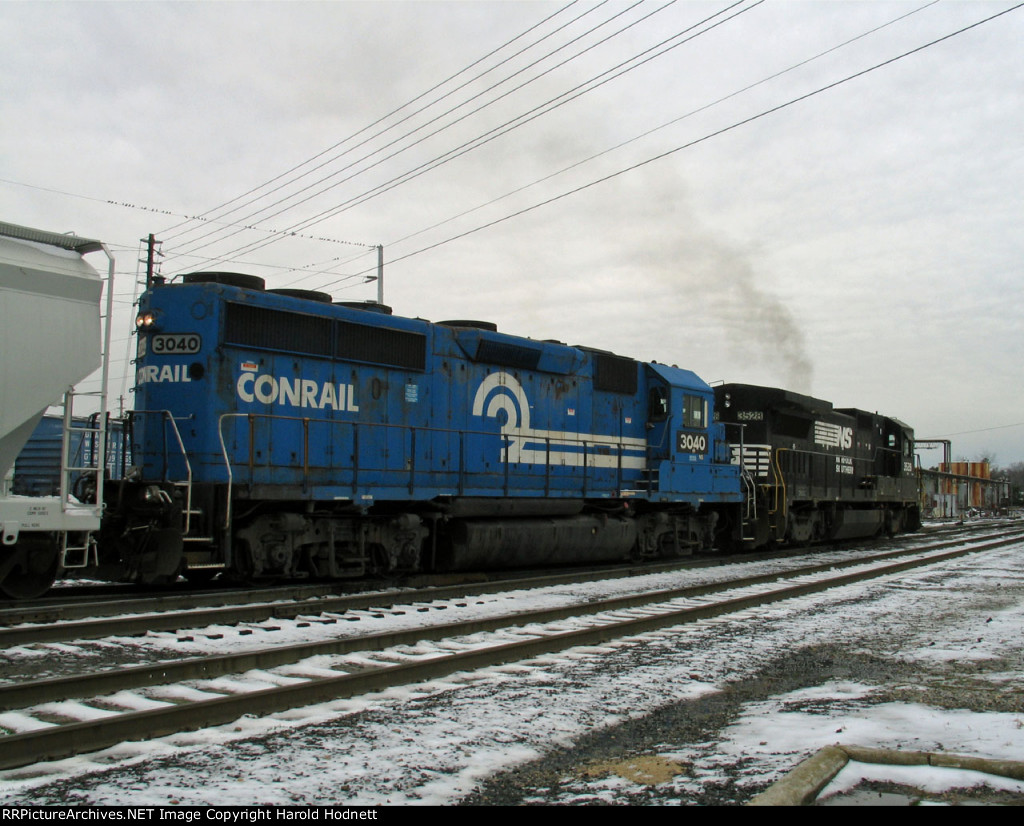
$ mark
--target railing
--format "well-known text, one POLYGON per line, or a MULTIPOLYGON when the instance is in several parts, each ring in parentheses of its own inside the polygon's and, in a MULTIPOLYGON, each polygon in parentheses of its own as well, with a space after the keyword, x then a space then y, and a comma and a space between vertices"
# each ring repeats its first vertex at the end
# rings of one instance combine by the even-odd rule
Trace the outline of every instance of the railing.
POLYGON ((185 494, 183 533, 183 541, 190 542, 208 541, 209 537, 194 537, 190 535, 192 516, 200 514, 193 507, 193 473, 191 463, 177 424, 177 420, 189 421, 193 416, 175 418, 170 410, 137 410, 132 413, 132 417, 147 415, 163 417, 163 427, 161 428, 163 461, 162 478, 172 484, 183 489, 185 494), (167 478, 169 474, 170 458, 168 447, 168 425, 172 434, 185 470, 185 481, 174 481, 167 478))
MULTIPOLYGON (((76 472, 88 473, 95 472, 95 508, 93 513, 97 527, 102 516, 103 504, 103 490, 107 432, 108 392, 111 341, 113 322, 113 299, 115 272, 115 259, 105 244, 89 241, 86 246, 74 248, 83 255, 93 251, 102 251, 108 259, 108 270, 103 282, 105 293, 104 307, 101 311, 102 337, 100 356, 100 390, 78 395, 93 395, 98 401, 98 423, 95 429, 98 458, 95 467, 74 467, 70 465, 70 432, 75 391, 69 387, 65 396, 60 483, 61 513, 66 516, 71 508, 72 474, 76 472)), ((64 568, 82 568, 87 567, 91 550, 94 561, 98 562, 98 553, 92 533, 86 533, 83 545, 74 545, 69 542, 69 531, 63 530, 60 537, 61 563, 64 568), (71 561, 70 554, 81 552, 81 561, 71 561)))
MULTIPOLYGON (((68 387, 63 400, 61 466, 59 480, 61 510, 64 515, 84 507, 92 513, 97 525, 102 515, 107 425, 105 410, 105 393, 101 391, 76 393, 73 387, 68 387), (94 461, 86 462, 84 455, 77 464, 72 462, 71 440, 74 417, 74 399, 79 396, 94 396, 99 398, 102 415, 97 416, 96 425, 80 429, 92 434, 96 441, 96 448, 89 458, 94 461), (72 498, 74 485, 73 480, 76 474, 94 476, 95 504, 73 503, 72 498)), ((88 533, 83 534, 83 544, 72 544, 71 531, 65 530, 60 533, 61 567, 68 569, 80 569, 88 566, 91 552, 94 563, 98 563, 98 553, 92 536, 88 533), (81 558, 72 558, 79 554, 81 558)))
MULTIPOLYGON (((777 517, 781 511, 784 533, 786 528, 785 522, 788 518, 788 504, 789 500, 786 494, 786 478, 780 467, 780 460, 782 453, 795 453, 786 448, 777 449, 771 458, 772 482, 770 493, 773 497, 769 510, 769 515, 777 517)), ((777 520, 774 527, 778 527, 777 520)))
POLYGON ((544 460, 519 464, 544 464, 544 474, 528 474, 537 484, 537 495, 550 496, 555 480, 552 469, 564 469, 558 478, 560 491, 586 497, 599 483, 602 491, 622 489, 625 471, 635 470, 639 479, 648 461, 643 457, 643 467, 626 468, 623 463, 625 450, 635 448, 626 441, 604 436, 587 439, 561 436, 557 438, 527 433, 482 431, 424 427, 402 424, 356 422, 265 414, 229 413, 219 416, 218 436, 227 476, 227 501, 225 527, 230 527, 232 490, 238 483, 235 470, 242 467, 248 474, 247 484, 255 484, 257 467, 282 469, 287 466, 271 462, 268 427, 266 460, 257 462, 257 424, 264 421, 275 423, 294 422, 302 430, 297 441, 301 446, 301 455, 293 466, 301 468, 301 483, 306 487, 311 479, 311 429, 323 427, 343 432, 340 443, 351 459, 345 463, 331 465, 343 478, 336 486, 350 488, 355 496, 366 474, 388 474, 413 497, 418 487, 446 487, 455 495, 463 494, 473 479, 501 476, 495 492, 507 497, 525 474, 514 470, 507 454, 515 441, 539 446, 529 451, 544 460), (467 465, 467 444, 476 438, 502 441, 501 470, 470 469, 467 465), (457 467, 441 470, 433 463, 425 469, 417 466, 424 435, 427 440, 448 440, 444 453, 459 458, 457 467), (394 445, 406 446, 404 467, 369 465, 364 460, 365 443, 371 438, 382 444, 384 453, 394 452, 394 445), (228 444, 227 426, 231 421, 248 423, 247 434, 235 435, 231 450, 228 444), (598 479, 591 469, 614 472, 614 479, 598 479), (246 445, 246 455, 241 459, 236 455, 240 441, 246 445), (564 475, 582 473, 575 486, 570 485, 571 477, 564 475), (429 485, 417 478, 429 473, 433 478, 429 485), (452 449, 451 440, 457 440, 456 450, 452 449), (567 456, 580 461, 565 462, 567 456))
POLYGON ((791 489, 799 482, 805 481, 815 500, 850 500, 856 493, 873 489, 879 478, 900 478, 902 467, 902 456, 898 450, 878 446, 871 458, 851 457, 841 454, 785 448, 773 448, 769 445, 747 445, 743 443, 744 424, 725 423, 740 428, 740 443, 732 445, 732 462, 740 466, 744 486, 748 493, 745 520, 757 519, 756 504, 759 498, 752 495, 755 487, 762 488, 769 516, 784 523, 788 516, 791 489), (798 467, 800 459, 806 460, 806 468, 798 467), (836 467, 849 467, 851 472, 844 472, 836 467), (756 478, 765 480, 758 485, 756 478))
POLYGON ((772 462, 773 483, 782 494, 782 510, 784 516, 788 500, 785 479, 806 479, 808 487, 814 490, 813 497, 817 499, 852 499, 859 492, 876 489, 878 479, 898 478, 901 467, 901 455, 898 450, 878 447, 871 458, 853 457, 840 454, 817 451, 780 448, 776 450, 772 462), (793 466, 797 457, 804 457, 807 461, 806 471, 793 466), (786 462, 791 466, 784 471, 781 466, 783 454, 794 457, 786 462), (840 468, 850 468, 846 472, 840 468))

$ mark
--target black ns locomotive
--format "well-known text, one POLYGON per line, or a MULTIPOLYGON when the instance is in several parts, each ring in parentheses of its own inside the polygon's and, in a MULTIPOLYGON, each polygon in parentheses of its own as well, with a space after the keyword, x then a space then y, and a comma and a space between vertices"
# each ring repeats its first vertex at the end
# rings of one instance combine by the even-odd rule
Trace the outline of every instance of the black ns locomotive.
POLYGON ((725 425, 735 462, 743 466, 749 487, 743 544, 752 548, 773 542, 800 544, 912 531, 920 527, 920 506, 913 450, 913 429, 898 420, 855 409, 836 409, 829 402, 780 389, 740 384, 726 384, 716 387, 715 417, 725 425))

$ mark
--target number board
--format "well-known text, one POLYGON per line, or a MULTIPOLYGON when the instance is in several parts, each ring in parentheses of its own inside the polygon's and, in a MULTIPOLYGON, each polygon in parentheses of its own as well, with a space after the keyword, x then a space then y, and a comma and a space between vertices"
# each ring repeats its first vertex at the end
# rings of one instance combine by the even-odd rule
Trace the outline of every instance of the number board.
POLYGON ((193 354, 200 352, 202 344, 200 334, 156 334, 151 336, 150 349, 153 355, 170 355, 193 354))
POLYGON ((707 433, 681 431, 677 431, 677 452, 683 453, 704 454, 708 452, 708 438, 707 433))

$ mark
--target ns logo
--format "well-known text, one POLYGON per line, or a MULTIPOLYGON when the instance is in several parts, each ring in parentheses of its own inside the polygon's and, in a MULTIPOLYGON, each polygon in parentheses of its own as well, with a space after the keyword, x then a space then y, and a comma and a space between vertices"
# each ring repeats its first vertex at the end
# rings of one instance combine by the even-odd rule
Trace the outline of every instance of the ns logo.
POLYGON ((817 421, 814 425, 814 442, 822 446, 847 450, 851 448, 853 444, 854 431, 852 427, 817 421))

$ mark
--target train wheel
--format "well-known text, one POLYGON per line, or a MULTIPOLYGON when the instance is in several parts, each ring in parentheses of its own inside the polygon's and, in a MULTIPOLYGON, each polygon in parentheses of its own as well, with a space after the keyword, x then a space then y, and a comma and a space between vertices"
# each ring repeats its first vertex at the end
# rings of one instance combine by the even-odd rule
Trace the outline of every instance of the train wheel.
POLYGON ((252 586, 256 584, 255 567, 251 549, 248 542, 240 539, 235 542, 233 554, 233 563, 231 569, 225 572, 225 577, 228 581, 239 584, 252 586))
POLYGON ((0 585, 0 593, 11 599, 31 599, 41 596, 53 585, 59 567, 60 553, 55 537, 48 534, 22 534, 17 542, 3 552, 5 557, 0 569, 7 571, 0 585))

